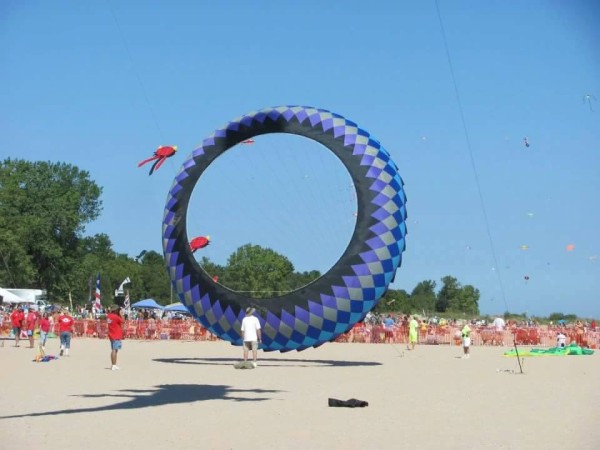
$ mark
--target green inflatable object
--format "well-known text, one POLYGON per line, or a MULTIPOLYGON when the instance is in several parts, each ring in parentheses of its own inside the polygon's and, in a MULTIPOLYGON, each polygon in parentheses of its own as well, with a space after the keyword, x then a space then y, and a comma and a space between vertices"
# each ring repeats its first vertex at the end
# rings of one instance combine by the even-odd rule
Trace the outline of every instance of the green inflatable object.
MULTIPOLYGON (((518 356, 555 356, 578 355, 590 355, 594 354, 594 351, 587 348, 583 348, 573 343, 568 346, 564 347, 554 347, 546 349, 540 349, 534 348, 528 351, 519 351, 518 356)), ((512 349, 512 350, 505 352, 504 356, 514 357, 518 355, 516 350, 512 349)))

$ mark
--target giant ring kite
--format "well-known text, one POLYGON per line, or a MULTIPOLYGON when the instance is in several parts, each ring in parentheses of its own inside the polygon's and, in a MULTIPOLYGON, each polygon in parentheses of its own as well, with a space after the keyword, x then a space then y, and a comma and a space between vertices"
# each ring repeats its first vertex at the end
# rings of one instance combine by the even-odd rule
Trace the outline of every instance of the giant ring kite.
POLYGON ((359 126, 339 115, 325 110, 299 106, 281 106, 253 112, 232 121, 212 134, 185 161, 169 192, 163 218, 163 250, 170 278, 180 299, 200 323, 218 337, 235 345, 242 345, 240 327, 247 307, 254 307, 262 328, 262 348, 267 351, 301 350, 331 341, 363 319, 384 295, 401 263, 406 233, 406 198, 397 166, 377 140, 359 126), (190 249, 186 227, 187 209, 192 192, 199 178, 215 159, 232 147, 253 137, 270 133, 288 133, 303 136, 321 143, 340 159, 351 175, 356 191, 358 206, 357 222, 351 240, 342 256, 326 274, 300 289, 282 296, 265 299, 249 298, 214 282, 196 261, 190 249))

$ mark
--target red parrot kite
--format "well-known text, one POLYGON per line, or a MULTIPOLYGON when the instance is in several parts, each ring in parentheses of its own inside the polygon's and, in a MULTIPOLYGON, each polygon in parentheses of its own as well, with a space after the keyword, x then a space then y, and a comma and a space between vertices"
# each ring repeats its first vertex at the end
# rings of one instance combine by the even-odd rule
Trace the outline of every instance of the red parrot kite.
POLYGON ((202 236, 194 238, 190 241, 190 250, 191 250, 193 254, 194 252, 207 246, 210 244, 210 236, 206 235, 208 236, 202 236))
POLYGON ((177 150, 177 146, 159 146, 157 150, 154 152, 153 156, 142 161, 137 165, 140 167, 149 162, 155 160, 155 161, 150 170, 149 175, 152 175, 154 171, 159 169, 166 159, 174 155, 177 150))

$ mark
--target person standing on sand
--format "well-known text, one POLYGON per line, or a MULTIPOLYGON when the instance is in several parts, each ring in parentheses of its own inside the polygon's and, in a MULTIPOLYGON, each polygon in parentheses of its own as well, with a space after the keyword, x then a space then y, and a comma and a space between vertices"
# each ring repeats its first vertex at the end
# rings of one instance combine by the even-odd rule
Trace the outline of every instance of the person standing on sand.
POLYGON ((254 316, 255 309, 249 306, 246 310, 246 315, 242 321, 241 328, 243 336, 243 359, 245 363, 248 358, 248 354, 249 350, 252 350, 253 358, 252 366, 256 368, 257 366, 257 354, 258 346, 261 341, 261 326, 258 318, 254 316))
POLYGON ((38 315, 35 311, 33 307, 30 307, 25 322, 25 327, 30 344, 30 348, 34 348, 34 335, 36 326, 39 319, 38 315))
POLYGON ((408 339, 407 350, 414 350, 418 337, 418 323, 416 319, 412 316, 410 316, 409 319, 409 332, 408 339))
POLYGON ((69 355, 72 332, 74 321, 70 315, 66 307, 62 312, 58 318, 58 322, 60 337, 60 356, 66 355, 67 356, 69 355))
POLYGON ((10 316, 12 325, 13 332, 15 337, 15 347, 19 347, 19 345, 21 330, 25 318, 23 310, 19 307, 16 307, 13 311, 10 316))
POLYGON ((470 355, 470 350, 471 338, 470 336, 471 330, 467 322, 464 326, 461 331, 461 332, 463 347, 463 358, 465 359, 469 359, 470 355))
POLYGON ((111 345, 111 370, 121 370, 117 365, 117 359, 118 351, 122 348, 123 330, 124 321, 123 316, 123 311, 119 306, 115 306, 107 316, 108 330, 108 335, 111 345))
POLYGON ((50 330, 50 321, 48 318, 48 313, 43 313, 43 314, 40 320, 40 336, 39 345, 41 345, 43 351, 45 348, 48 334, 50 330))

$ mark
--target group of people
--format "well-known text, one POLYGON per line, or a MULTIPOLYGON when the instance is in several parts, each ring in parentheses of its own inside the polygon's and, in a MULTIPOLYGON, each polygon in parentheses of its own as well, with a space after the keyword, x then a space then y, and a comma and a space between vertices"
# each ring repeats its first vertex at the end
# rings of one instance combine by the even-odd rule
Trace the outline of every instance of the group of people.
POLYGON ((40 339, 42 346, 46 344, 44 339, 42 343, 41 334, 45 329, 45 338, 50 329, 50 321, 47 314, 42 314, 41 316, 32 308, 27 309, 25 308, 16 307, 10 314, 12 329, 15 339, 15 346, 19 348, 22 333, 26 336, 30 344, 30 348, 34 348, 34 334, 35 330, 39 325, 40 331, 40 339))
MULTIPOLYGON (((29 348, 34 348, 34 343, 36 330, 39 330, 39 348, 44 353, 49 333, 54 327, 54 317, 46 313, 39 313, 32 307, 27 308, 15 307, 10 314, 10 318, 15 341, 15 347, 19 347, 22 333, 26 335, 29 341, 29 348)), ((124 334, 123 330, 125 322, 123 311, 119 306, 114 306, 106 316, 108 325, 108 335, 111 347, 111 370, 121 370, 117 365, 117 358, 118 352, 122 347, 122 342, 124 334)), ((67 308, 63 308, 60 312, 56 319, 60 341, 60 356, 69 356, 71 345, 71 339, 73 331, 74 321, 67 308)))
MULTIPOLYGON (((414 316, 410 315, 408 316, 404 316, 403 323, 407 324, 408 331, 407 350, 414 350, 418 340, 419 334, 419 330, 425 328, 426 331, 427 324, 423 319, 420 324, 414 316)), ((459 332, 463 348, 463 358, 467 359, 470 357, 471 335, 471 329, 467 321, 459 332)), ((390 314, 383 321, 386 338, 387 341, 389 335, 389 342, 392 342, 393 330, 396 324, 390 314)), ((502 330, 504 326, 504 322, 501 318, 502 321, 494 324, 502 330)))

